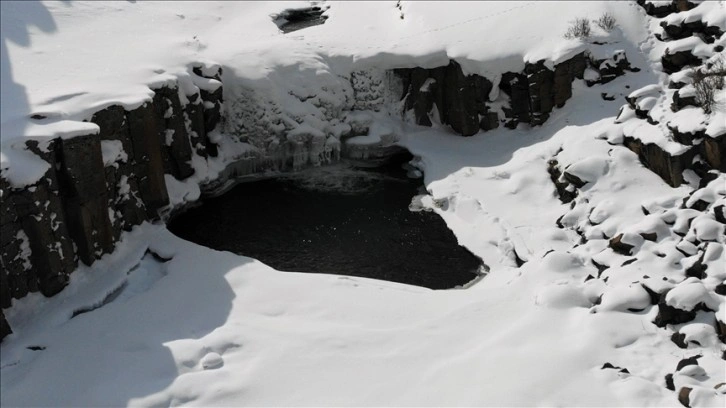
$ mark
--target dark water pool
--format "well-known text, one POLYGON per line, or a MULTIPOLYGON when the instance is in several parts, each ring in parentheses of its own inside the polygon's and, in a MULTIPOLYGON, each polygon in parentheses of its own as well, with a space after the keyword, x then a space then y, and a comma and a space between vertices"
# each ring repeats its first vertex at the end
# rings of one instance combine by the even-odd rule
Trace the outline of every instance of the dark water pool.
POLYGON ((299 172, 293 175, 241 184, 221 196, 204 200, 202 205, 175 217, 168 226, 173 233, 187 240, 209 247, 255 258, 279 270, 288 271, 329 273, 387 280, 437 289, 452 288, 474 280, 482 264, 481 260, 459 245, 455 237, 439 216, 431 212, 408 210, 412 198, 421 192, 422 180, 408 178, 401 165, 411 159, 403 156, 388 164, 374 169, 360 168, 345 164, 299 172))

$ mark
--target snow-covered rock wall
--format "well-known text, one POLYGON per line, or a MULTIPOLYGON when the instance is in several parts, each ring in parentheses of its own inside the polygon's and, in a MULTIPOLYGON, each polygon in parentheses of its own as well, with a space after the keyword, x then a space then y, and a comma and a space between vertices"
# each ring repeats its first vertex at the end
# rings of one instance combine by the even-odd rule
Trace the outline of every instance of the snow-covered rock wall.
MULTIPOLYGON (((154 90, 153 98, 136 109, 126 110, 120 105, 109 106, 93 114, 89 121, 98 126, 98 131, 73 137, 26 141, 27 151, 48 163, 46 172, 33 184, 21 186, 11 184, 5 176, 0 177, 1 203, 0 207, 2 236, 0 259, 2 263, 0 305, 4 308, 11 306, 11 298, 21 298, 30 292, 40 291, 47 296, 55 295, 67 284, 69 274, 74 271, 80 261, 88 265, 113 249, 122 232, 149 220, 157 220, 169 203, 165 173, 183 181, 194 173, 193 158, 215 154, 216 147, 207 136, 219 123, 222 98, 219 70, 208 77, 203 77, 201 67, 194 67, 195 74, 176 83, 166 83, 154 90)), ((2 336, 10 330, 2 317, 2 336)), ((40 115, 33 119, 42 122, 45 118, 40 115)))
MULTIPOLYGON (((638 1, 648 14, 657 18, 658 31, 654 35, 656 43, 653 53, 660 53, 661 70, 667 77, 665 86, 658 84, 648 85, 634 91, 626 98, 627 102, 621 109, 617 122, 626 124, 621 139, 611 141, 622 143, 638 155, 642 163, 670 185, 676 187, 684 183, 686 170, 693 170, 699 177, 703 177, 711 170, 726 171, 726 115, 721 111, 705 112, 694 87, 697 75, 710 70, 723 70, 718 75, 725 76, 724 68, 715 66, 724 62, 724 54, 726 22, 723 18, 723 4, 710 2, 696 3, 688 1, 660 2, 638 1)), ((714 89, 716 99, 725 89, 714 89)))
MULTIPOLYGON (((476 74, 465 75, 457 60, 436 68, 360 69, 341 75, 328 70, 281 67, 261 80, 237 80, 223 93, 221 67, 192 64, 189 75, 156 83, 150 100, 132 110, 115 104, 93 113, 87 121, 97 126, 85 134, 26 142, 25 150, 48 163, 46 173, 30 184, 11 183, 3 174, 2 229, 2 307, 9 307, 12 301, 37 290, 49 297, 62 290, 79 261, 89 265, 112 250, 122 233, 147 220, 158 220, 181 204, 199 198, 199 188, 218 194, 247 176, 296 170, 336 162, 343 157, 356 160, 381 161, 401 150, 396 144, 402 134, 394 123, 405 118, 421 125, 445 124, 464 136, 498 127, 500 122, 513 129, 519 123, 542 124, 554 107, 561 107, 572 94, 572 81, 584 77, 586 66, 602 67, 588 84, 608 81, 609 65, 595 60, 590 52, 582 52, 550 69, 541 61, 535 64, 526 63, 522 73, 508 73, 492 80, 476 74), (206 159, 218 155, 219 148, 224 151, 224 168, 210 177, 190 178, 209 165, 206 159)), ((618 76, 630 67, 622 53, 615 55, 618 76)), ((33 120, 43 123, 45 115, 36 115, 33 120)))

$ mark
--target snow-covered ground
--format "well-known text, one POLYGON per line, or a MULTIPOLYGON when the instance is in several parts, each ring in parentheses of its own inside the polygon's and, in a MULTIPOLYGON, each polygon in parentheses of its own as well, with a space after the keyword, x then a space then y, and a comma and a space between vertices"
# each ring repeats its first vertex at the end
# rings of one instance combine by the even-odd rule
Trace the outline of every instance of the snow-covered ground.
MULTIPOLYGON (((594 18, 609 10, 618 20, 617 44, 640 71, 591 88, 576 80, 572 99, 539 128, 498 129, 463 139, 442 125, 424 129, 388 118, 381 126, 395 129, 400 143, 418 156, 430 196, 422 201, 443 217, 463 245, 482 258, 491 272, 470 288, 435 291, 393 283, 331 275, 278 272, 253 259, 208 249, 176 238, 161 225, 145 224, 124 235, 115 252, 73 273, 69 287, 51 299, 36 293, 16 301, 5 313, 15 333, 3 340, 0 358, 0 400, 4 406, 167 406, 416 405, 425 406, 677 406, 680 387, 691 386, 691 406, 724 406, 726 371, 712 317, 725 319, 726 301, 712 290, 726 279, 725 225, 714 220, 714 213, 679 208, 699 182, 673 188, 642 166, 635 154, 615 142, 627 124, 615 124, 615 117, 629 92, 665 79, 650 67, 661 58, 649 36, 650 19, 631 2, 401 2, 329 3, 326 24, 283 35, 269 15, 307 3, 162 2, 2 3, 2 167, 23 174, 37 166, 14 146, 25 137, 74 136, 90 113, 114 102, 133 108, 150 96, 147 84, 188 74, 190 62, 209 61, 224 66, 225 98, 233 101, 242 87, 282 100, 287 91, 326 93, 333 77, 360 69, 443 65, 455 57, 467 72, 493 77, 542 58, 554 63, 583 49, 583 42, 561 38, 570 20, 580 15, 594 18), (642 284, 653 290, 674 287, 667 304, 689 310, 703 303, 694 321, 660 328, 652 323, 659 312, 642 284), (552 158, 586 183, 571 205, 560 202, 547 170, 552 158), (685 271, 702 252, 709 276, 702 280, 686 279, 685 271), (608 246, 609 239, 622 233, 632 255, 620 255, 608 246), (44 113, 57 123, 29 126, 31 113, 44 113), (676 370, 679 360, 701 354, 698 365, 676 370), (670 338, 675 331, 686 335, 687 348, 679 348, 670 338), (666 388, 666 374, 673 374, 676 393, 666 388), (601 93, 617 96, 615 102, 602 99, 601 93), (652 242, 639 234, 658 233, 652 242), (517 268, 516 257, 527 262, 517 268)), ((721 173, 695 196, 713 205, 726 202, 726 177, 721 173)), ((170 188, 173 194, 199 188, 190 182, 170 188)), ((119 153, 108 145, 108 158, 119 153)), ((715 16, 725 3, 715 2, 715 16)))

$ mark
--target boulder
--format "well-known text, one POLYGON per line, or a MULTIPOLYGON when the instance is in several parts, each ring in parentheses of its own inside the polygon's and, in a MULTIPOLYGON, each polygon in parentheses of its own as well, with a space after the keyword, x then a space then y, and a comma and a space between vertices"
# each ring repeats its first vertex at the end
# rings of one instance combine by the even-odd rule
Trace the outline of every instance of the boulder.
POLYGON ((690 50, 685 50, 672 53, 667 48, 661 59, 663 72, 670 74, 677 72, 688 66, 697 66, 701 64, 702 60, 694 55, 690 50))
POLYGON ((617 253, 624 255, 632 255, 632 250, 635 246, 622 241, 625 235, 621 233, 621 234, 617 235, 609 240, 609 247, 617 253))
POLYGON ((692 390, 692 388, 688 387, 682 387, 679 392, 678 395, 678 400, 683 406, 691 408, 690 407, 690 394, 692 390))
MULTIPOLYGON (((632 68, 623 50, 618 50, 613 53, 611 57, 603 60, 592 60, 591 62, 598 72, 599 76, 598 80, 594 83, 604 84, 610 82, 616 78, 625 74, 626 71, 636 71, 639 69, 632 68)), ((591 81, 588 85, 592 85, 591 81)))
POLYGON ((673 187, 679 187, 683 182, 683 171, 691 167, 693 159, 698 152, 698 148, 691 148, 680 154, 675 156, 665 151, 659 146, 655 144, 644 144, 639 140, 629 136, 625 136, 623 141, 625 146, 638 155, 641 162, 644 166, 660 176, 664 181, 673 187))
POLYGON ((475 77, 471 76, 465 77, 459 64, 452 60, 446 68, 445 71, 443 84, 437 88, 442 94, 442 105, 439 106, 442 122, 451 126, 454 131, 464 136, 470 136, 476 134, 479 129, 479 120, 477 106, 477 86, 475 77))
POLYGON ((699 106, 696 99, 695 94, 691 93, 687 94, 687 96, 683 96, 680 89, 673 93, 673 102, 671 105, 671 110, 676 112, 688 106, 699 106))

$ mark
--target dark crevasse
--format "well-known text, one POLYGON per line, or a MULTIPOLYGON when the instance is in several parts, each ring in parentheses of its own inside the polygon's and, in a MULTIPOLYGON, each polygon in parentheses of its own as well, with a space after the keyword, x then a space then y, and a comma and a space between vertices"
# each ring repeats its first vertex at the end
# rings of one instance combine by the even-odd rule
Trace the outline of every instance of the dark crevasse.
POLYGON ((423 189, 421 180, 408 178, 402 165, 412 157, 404 155, 384 166, 376 168, 362 168, 344 164, 313 169, 285 176, 241 184, 221 196, 207 199, 200 205, 177 216, 167 225, 171 232, 187 240, 209 247, 255 258, 279 270, 288 271, 328 273, 379 279, 438 289, 451 288, 469 283, 477 277, 482 266, 481 260, 459 245, 456 238, 439 216, 432 212, 408 210, 411 199, 423 189))

